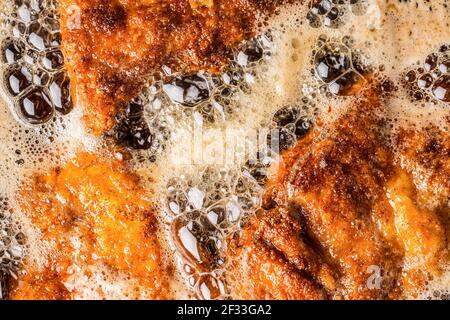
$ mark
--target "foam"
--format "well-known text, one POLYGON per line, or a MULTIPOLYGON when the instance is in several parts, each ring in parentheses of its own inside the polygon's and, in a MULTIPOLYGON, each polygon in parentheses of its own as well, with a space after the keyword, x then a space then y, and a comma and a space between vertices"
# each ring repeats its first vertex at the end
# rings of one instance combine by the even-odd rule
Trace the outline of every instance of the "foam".
MULTIPOLYGON (((172 286, 176 297, 203 298, 228 298, 228 293, 223 278, 226 240, 238 233, 243 222, 258 209, 261 199, 264 171, 278 156, 277 152, 267 147, 267 134, 274 129, 280 129, 272 119, 277 111, 287 106, 298 106, 304 123, 314 123, 319 117, 325 127, 341 116, 357 98, 351 95, 334 95, 332 86, 319 78, 314 70, 314 59, 325 43, 343 46, 352 61, 354 56, 360 56, 362 64, 368 68, 364 73, 353 63, 345 72, 353 71, 362 78, 376 77, 390 79, 397 88, 396 94, 388 98, 389 109, 382 112, 394 130, 407 127, 422 128, 432 124, 448 132, 450 120, 450 105, 431 97, 427 100, 413 101, 403 81, 406 72, 419 68, 430 53, 437 52, 442 45, 450 42, 448 34, 449 11, 444 8, 448 1, 420 1, 410 2, 361 0, 356 8, 347 1, 337 7, 342 13, 338 27, 324 23, 326 14, 322 15, 320 24, 312 27, 306 18, 311 9, 310 4, 290 5, 281 9, 278 15, 265 22, 260 36, 235 53, 233 62, 223 75, 217 76, 201 74, 208 81, 209 97, 195 106, 183 106, 171 100, 163 86, 180 75, 164 68, 140 97, 144 106, 144 118, 154 136, 151 147, 146 150, 132 151, 134 168, 146 181, 150 181, 148 186, 160 199, 159 218, 164 226, 159 239, 164 243, 166 259, 175 261, 178 269, 172 286), (177 233, 183 226, 185 237, 194 237, 188 223, 204 224, 201 236, 214 240, 218 253, 211 268, 196 264, 180 252, 187 243, 173 238, 175 224, 177 233), (254 61, 248 58, 246 49, 255 45, 264 53, 254 61), (192 211, 198 212, 192 219, 192 211)), ((52 245, 41 241, 39 233, 14 205, 14 195, 20 182, 30 173, 62 165, 82 148, 102 153, 103 140, 87 135, 80 121, 81 108, 77 108, 68 115, 57 115, 52 121, 36 126, 27 125, 17 117, 10 98, 3 91, 0 100, 0 197, 9 197, 9 207, 14 213, 7 216, 21 226, 28 239, 23 255, 38 265, 44 252, 52 245)), ((74 266, 74 273, 66 287, 79 291, 77 298, 114 298, 141 297, 128 290, 135 283, 120 274, 108 274, 105 265, 89 266, 93 277, 85 278, 86 271, 74 266)), ((445 275, 430 286, 429 290, 419 297, 429 297, 432 292, 448 288, 449 276, 445 275)), ((7 25, 2 37, 9 37, 11 31, 7 25)), ((5 10, 11 7, 11 1, 3 1, 5 10)))

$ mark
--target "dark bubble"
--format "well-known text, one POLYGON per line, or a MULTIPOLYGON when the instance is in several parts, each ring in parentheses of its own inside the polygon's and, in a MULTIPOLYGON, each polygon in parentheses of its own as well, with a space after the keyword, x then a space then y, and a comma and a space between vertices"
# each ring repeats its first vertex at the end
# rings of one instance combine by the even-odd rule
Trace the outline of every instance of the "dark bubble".
POLYGON ((57 111, 62 114, 67 114, 73 109, 73 105, 71 95, 71 91, 70 80, 68 76, 63 72, 61 72, 54 75, 48 87, 51 99, 53 103, 56 110, 57 111))
POLYGON ((44 27, 43 28, 39 22, 33 22, 29 27, 28 43, 34 47, 38 50, 43 51, 50 46, 50 45, 52 41, 52 36, 44 27))
POLYGON ((439 64, 439 68, 440 72, 445 73, 449 72, 450 70, 450 59, 444 61, 439 64))
POLYGON ((125 109, 126 116, 129 118, 141 118, 143 115, 144 108, 142 104, 140 103, 132 102, 127 105, 125 109))
POLYGON ((53 114, 53 107, 50 99, 46 93, 39 89, 34 89, 23 97, 18 101, 17 110, 20 117, 25 121, 30 124, 42 124, 48 121, 52 118, 53 114))
POLYGON ((27 241, 26 235, 22 232, 18 232, 15 236, 15 238, 18 244, 21 245, 25 245, 26 243, 26 239, 27 241))
POLYGON ((51 40, 50 45, 53 47, 60 47, 62 43, 62 37, 60 31, 52 33, 52 34, 50 38, 51 40))
POLYGON ((281 109, 276 112, 273 117, 273 121, 279 126, 281 127, 290 124, 294 123, 298 118, 300 113, 299 108, 295 107, 288 106, 281 109))
POLYGON ((21 59, 23 55, 25 50, 25 46, 24 45, 21 41, 17 41, 10 39, 5 41, 2 47, 2 61, 6 63, 11 64, 16 62, 21 59))
POLYGON ((337 7, 334 7, 325 15, 324 20, 324 25, 328 27, 337 27, 339 26, 339 22, 338 19, 340 16, 340 12, 338 8, 337 7))
POLYGON ((258 39, 254 39, 247 42, 244 48, 236 53, 235 58, 236 63, 242 67, 246 67, 248 64, 257 62, 261 60, 263 58, 264 54, 264 50, 261 45, 257 40, 258 39))
POLYGON ((297 139, 299 139, 303 137, 310 131, 311 125, 311 120, 302 118, 295 122, 295 130, 294 132, 297 139))
POLYGON ((419 101, 423 99, 424 98, 424 94, 422 92, 418 91, 414 91, 412 94, 412 97, 417 101, 419 101))
POLYGON ((186 216, 182 216, 175 219, 172 225, 172 233, 174 242, 178 250, 188 262, 195 266, 197 270, 204 271, 213 270, 221 265, 220 252, 220 243, 222 236, 215 226, 210 222, 208 218, 202 216, 198 218, 186 216))
POLYGON ((116 135, 118 142, 124 144, 129 147, 136 150, 147 150, 151 148, 153 143, 154 138, 146 122, 141 118, 132 118, 125 120, 119 124, 116 135))
POLYGON ((327 12, 326 18, 332 20, 337 20, 335 19, 339 18, 340 13, 338 8, 334 7, 332 8, 331 9, 328 13, 327 12))
POLYGON ((392 80, 388 79, 384 79, 380 82, 379 87, 380 93, 391 93, 398 90, 398 88, 394 82, 392 80))
POLYGON ((307 19, 310 26, 314 28, 319 28, 322 24, 321 18, 316 14, 310 11, 310 12, 307 13, 306 19, 307 19))
POLYGON ((272 120, 275 125, 268 135, 267 138, 267 144, 270 149, 275 152, 282 151, 288 149, 294 145, 296 141, 300 139, 309 132, 311 125, 311 121, 305 117, 301 117, 302 109, 298 106, 286 106, 277 111, 273 116, 272 120))
POLYGON ((4 300, 8 299, 8 295, 9 281, 10 277, 0 268, 0 300, 4 300))
POLYGON ((435 81, 432 88, 432 92, 436 99, 446 102, 450 102, 450 75, 444 75, 435 81))
POLYGON ((431 54, 425 59, 424 66, 425 70, 429 72, 430 71, 437 67, 438 58, 436 54, 431 54))
POLYGON ((428 88, 432 85, 433 81, 433 77, 429 74, 423 74, 417 81, 417 86, 422 89, 424 89, 428 88))
POLYGON ((331 8, 332 10, 332 5, 330 1, 328 0, 323 0, 313 6, 312 10, 317 10, 317 13, 321 15, 323 15, 327 13, 331 8))
POLYGON ((50 75, 45 71, 41 69, 36 69, 33 73, 33 83, 38 86, 46 86, 48 83, 50 79, 50 75))
POLYGON ((329 90, 332 94, 340 96, 347 96, 355 94, 358 88, 355 85, 364 79, 357 73, 353 71, 349 71, 341 77, 336 80, 329 85, 329 90))
POLYGON ((42 57, 41 62, 42 66, 46 69, 50 71, 53 71, 62 68, 64 64, 64 58, 62 53, 60 50, 58 50, 48 52, 42 57))
POLYGON ((32 85, 33 81, 33 76, 31 71, 26 67, 13 68, 8 70, 5 77, 6 82, 6 86, 10 95, 15 96, 19 95, 32 85))
POLYGON ((174 79, 170 82, 163 85, 163 90, 170 99, 175 103, 180 104, 184 106, 193 107, 209 99, 210 95, 210 90, 208 81, 203 75, 199 74, 196 74, 184 77, 179 76, 174 79))
POLYGON ((25 34, 27 30, 27 26, 23 22, 11 21, 10 23, 12 35, 15 37, 21 37, 25 34))
POLYGON ((405 81, 412 83, 412 82, 416 81, 417 77, 416 76, 416 72, 413 70, 409 71, 405 76, 405 81))
POLYGON ((335 43, 331 43, 325 45, 317 52, 314 60, 315 68, 315 72, 318 77, 325 82, 328 83, 334 80, 345 73, 351 66, 351 62, 349 56, 349 50, 345 46, 335 43))

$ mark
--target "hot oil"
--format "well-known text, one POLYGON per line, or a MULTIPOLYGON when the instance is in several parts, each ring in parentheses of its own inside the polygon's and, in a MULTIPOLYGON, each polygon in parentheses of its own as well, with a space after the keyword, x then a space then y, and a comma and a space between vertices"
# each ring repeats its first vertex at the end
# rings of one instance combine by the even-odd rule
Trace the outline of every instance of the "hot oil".
MULTIPOLYGON (((107 135, 106 139, 125 147, 132 153, 132 164, 154 194, 159 205, 158 216, 164 226, 159 239, 165 244, 166 260, 175 261, 180 277, 176 275, 173 285, 174 297, 190 297, 204 299, 230 298, 224 275, 227 270, 226 241, 240 234, 242 225, 260 208, 267 168, 278 159, 279 152, 289 148, 306 134, 319 118, 323 126, 323 136, 334 133, 327 129, 357 101, 359 92, 351 89, 355 83, 367 83, 375 79, 389 79, 397 93, 386 98, 388 107, 380 112, 390 130, 386 138, 407 127, 422 128, 432 124, 449 132, 450 105, 446 100, 446 51, 441 49, 450 42, 447 31, 450 20, 446 1, 416 1, 412 2, 363 0, 338 2, 323 0, 308 4, 291 5, 281 9, 278 15, 267 21, 257 37, 244 44, 233 55, 231 63, 221 75, 204 74, 183 75, 167 68, 154 75, 150 85, 118 118, 119 125, 107 135), (427 87, 417 81, 425 75, 430 75, 434 82, 427 87)), ((10 234, 24 234, 27 242, 22 246, 20 236, 11 243, 12 252, 21 252, 13 272, 18 272, 21 259, 25 257, 39 265, 41 256, 49 244, 41 242, 39 233, 14 205, 14 195, 19 184, 28 174, 62 165, 82 148, 102 153, 103 140, 86 135, 81 124, 79 107, 58 110, 57 105, 68 104, 68 100, 53 100, 51 83, 55 78, 61 86, 66 85, 63 68, 58 65, 58 44, 52 45, 51 36, 59 34, 56 29, 49 32, 49 49, 38 48, 42 42, 34 36, 29 40, 30 29, 38 36, 44 33, 35 26, 23 26, 19 16, 6 24, 3 38, 7 38, 9 51, 0 73, 20 75, 19 69, 28 59, 22 52, 38 52, 40 67, 47 76, 39 83, 27 83, 27 75, 17 95, 4 85, 0 131, 2 135, 1 189, 0 197, 8 198, 6 214, 15 231, 10 234), (37 91, 44 93, 30 96, 42 103, 43 116, 29 120, 21 111, 22 97, 37 91), (45 61, 48 52, 57 53, 45 61), (21 61, 18 65, 10 59, 21 61)), ((105 275, 105 265, 89 266, 93 278, 83 278, 84 270, 76 270, 67 286, 80 292, 77 298, 128 298, 127 288, 136 284, 120 274, 105 275)), ((421 293, 423 297, 436 297, 432 294, 449 288, 448 276, 430 283, 429 291, 421 293)), ((37 72, 37 64, 32 63, 30 73, 37 72)), ((29 15, 22 8, 21 15, 27 20, 29 15)), ((8 2, 5 8, 15 8, 8 2)))

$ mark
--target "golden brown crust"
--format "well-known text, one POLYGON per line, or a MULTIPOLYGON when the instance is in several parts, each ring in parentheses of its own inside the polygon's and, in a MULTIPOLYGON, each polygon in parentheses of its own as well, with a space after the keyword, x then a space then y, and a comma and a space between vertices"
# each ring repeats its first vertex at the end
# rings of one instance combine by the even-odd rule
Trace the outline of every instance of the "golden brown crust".
POLYGON ((63 0, 60 5, 63 46, 64 53, 73 84, 79 89, 78 94, 85 107, 85 123, 93 133, 100 134, 112 127, 114 115, 123 102, 128 102, 140 92, 152 73, 160 67, 166 65, 178 71, 191 72, 202 70, 217 72, 225 65, 231 50, 241 42, 254 34, 257 16, 271 12, 281 1, 269 0, 223 0, 205 1, 171 0, 95 0, 91 1, 75 0, 63 0))
MULTIPOLYGON (((145 297, 155 299, 169 298, 167 270, 162 260, 160 245, 157 238, 158 223, 153 214, 153 207, 148 195, 135 176, 120 161, 114 160, 110 161, 87 153, 81 153, 63 168, 52 170, 45 174, 37 175, 22 185, 18 199, 21 210, 27 215, 42 234, 44 240, 52 245, 51 251, 46 253, 44 265, 39 267, 28 261, 19 279, 11 293, 11 299, 71 299, 79 292, 66 288, 74 268, 86 269, 84 276, 89 277, 89 266, 100 265, 107 266, 108 276, 118 273, 123 274, 147 291, 145 297), (77 239, 78 246, 74 244, 73 239, 77 239)), ((131 292, 131 299, 136 292, 131 292)))
MULTIPOLYGON (((325 128, 319 125, 291 149, 282 154, 280 161, 271 169, 264 200, 265 212, 257 214, 244 229, 242 238, 230 243, 230 259, 239 261, 246 255, 257 255, 258 260, 278 266, 264 267, 274 273, 262 280, 257 265, 250 269, 234 264, 233 268, 242 268, 239 272, 244 274, 245 279, 231 279, 230 283, 239 290, 232 291, 238 297, 256 299, 276 297, 278 292, 285 293, 295 289, 296 283, 279 283, 279 278, 298 271, 286 269, 291 264, 307 270, 316 290, 323 290, 323 297, 338 299, 378 299, 395 298, 416 295, 431 277, 439 276, 443 267, 449 263, 449 223, 443 219, 442 204, 430 210, 418 196, 419 192, 410 173, 397 164, 397 158, 383 133, 384 124, 382 115, 384 104, 376 90, 366 90, 365 94, 339 119, 332 125, 332 130, 325 134, 325 128), (263 256, 273 249, 284 259, 270 260, 263 256), (280 219, 276 217, 283 212, 291 218, 280 219), (272 293, 271 297, 265 296, 265 289, 272 293), (378 271, 382 277, 377 284, 378 271), (251 291, 245 288, 260 288, 251 291), (268 251, 263 253, 261 245, 268 251)), ((411 163, 424 163, 426 158, 431 159, 425 170, 431 178, 425 184, 427 201, 436 200, 450 176, 445 169, 450 158, 445 148, 443 135, 430 132, 408 137, 417 141, 413 150, 408 153, 411 163), (420 139, 431 140, 438 140, 439 147, 430 149, 420 139)), ((311 291, 302 298, 311 299, 319 297, 311 291)))
MULTIPOLYGON (((450 205, 450 131, 438 128, 434 126, 430 126, 424 129, 415 129, 401 130, 397 138, 398 151, 397 158, 398 164, 413 176, 415 185, 423 185, 430 186, 434 196, 438 198, 441 205, 450 205)), ((447 128, 450 128, 450 121, 449 119, 447 128)))

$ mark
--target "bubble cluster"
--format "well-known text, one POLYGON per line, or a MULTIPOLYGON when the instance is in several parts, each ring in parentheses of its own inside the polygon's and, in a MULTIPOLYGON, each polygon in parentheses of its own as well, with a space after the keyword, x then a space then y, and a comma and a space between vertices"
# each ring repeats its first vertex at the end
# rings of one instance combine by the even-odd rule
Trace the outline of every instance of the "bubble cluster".
POLYGON ((298 140, 308 133, 312 124, 312 118, 309 112, 310 109, 303 108, 299 106, 295 105, 293 106, 287 106, 282 108, 275 113, 272 118, 271 131, 268 136, 268 144, 272 151, 277 152, 286 150, 292 147, 295 143, 298 140))
POLYGON ((8 275, 1 271, 0 272, 0 300, 3 300, 8 298, 8 294, 7 290, 9 281, 9 279, 8 275))
POLYGON ((408 89, 410 97, 417 101, 435 99, 438 101, 446 102, 450 102, 450 46, 444 45, 437 51, 439 52, 429 54, 421 65, 414 70, 411 70, 405 74, 403 79, 408 89))
POLYGON ((4 197, 0 197, 0 279, 0 300, 6 293, 6 278, 10 275, 15 275, 17 272, 25 253, 25 249, 26 241, 25 234, 21 231, 21 227, 13 221, 8 211, 9 209, 9 204, 8 199, 4 197), (2 281, 4 282, 2 286, 2 281))
POLYGON ((312 63, 315 68, 311 71, 322 84, 322 90, 337 96, 344 96, 353 95, 359 91, 355 90, 355 84, 364 80, 364 75, 369 73, 371 69, 369 61, 362 51, 354 47, 352 38, 345 35, 342 39, 338 40, 322 35, 318 38, 317 45, 317 49, 313 51, 313 59, 312 63))
POLYGON ((311 2, 311 7, 307 14, 306 18, 310 26, 314 28, 318 28, 324 26, 330 28, 338 28, 344 24, 348 13, 351 13, 357 16, 365 14, 368 4, 368 0, 320 0, 311 2))
POLYGON ((61 37, 56 5, 53 1, 23 0, 16 0, 11 11, 4 19, 9 33, 1 44, 1 60, 2 66, 0 70, 4 90, 12 100, 14 106, 14 110, 18 117, 26 123, 33 125, 45 123, 53 118, 55 111, 63 116, 73 109, 70 90, 70 81, 64 70, 64 59, 61 50, 61 37))
POLYGON ((134 150, 145 151, 150 159, 155 160, 162 152, 176 122, 180 122, 183 117, 195 120, 198 125, 210 125, 228 120, 239 113, 239 105, 237 101, 237 93, 248 92, 255 81, 254 68, 270 55, 270 33, 266 33, 249 41, 233 54, 231 63, 221 74, 213 75, 202 72, 191 74, 175 73, 165 66, 162 72, 154 75, 147 89, 129 104, 117 118, 118 124, 111 134, 119 144, 124 145, 134 150))
POLYGON ((170 102, 181 108, 186 112, 197 116, 203 123, 213 123, 219 120, 224 120, 229 119, 234 114, 240 112, 236 107, 236 94, 240 92, 248 92, 251 86, 256 81, 255 76, 254 67, 270 56, 270 52, 271 34, 267 32, 245 43, 241 49, 232 54, 231 62, 221 74, 217 75, 211 75, 200 73, 189 75, 172 74, 168 69, 160 84, 163 93, 170 102))
POLYGON ((193 289, 199 299, 214 299, 225 298, 227 294, 226 286, 222 276, 225 271, 226 261, 226 240, 239 230, 245 219, 252 215, 259 204, 261 188, 256 180, 252 178, 248 171, 225 170, 214 167, 205 167, 198 176, 192 177, 183 176, 170 179, 167 185, 164 201, 165 209, 172 218, 171 227, 171 232, 174 244, 183 261, 183 270, 189 284, 193 289))
MULTIPOLYGON (((107 136, 113 139, 113 143, 131 149, 139 162, 155 162, 165 149, 166 142, 170 137, 171 132, 170 129, 175 124, 172 116, 173 110, 170 106, 164 107, 162 101, 154 98, 151 98, 147 92, 144 92, 127 105, 123 112, 118 115, 116 120, 118 124, 115 127, 107 136)), ((156 94, 162 89, 152 84, 150 91, 156 94)))

